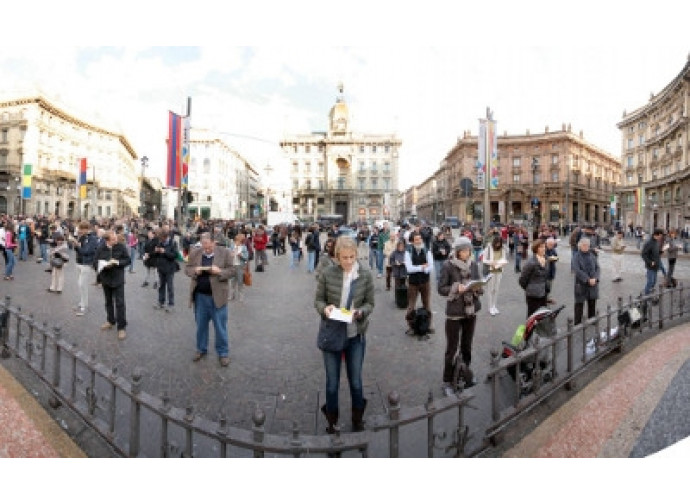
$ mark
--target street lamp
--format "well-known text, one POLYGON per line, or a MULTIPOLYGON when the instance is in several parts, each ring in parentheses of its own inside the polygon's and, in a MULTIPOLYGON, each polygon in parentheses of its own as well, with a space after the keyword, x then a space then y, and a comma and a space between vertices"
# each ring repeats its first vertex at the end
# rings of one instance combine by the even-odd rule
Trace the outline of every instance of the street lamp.
POLYGON ((147 156, 144 156, 140 159, 141 163, 140 190, 140 217, 143 217, 145 213, 145 209, 146 205, 145 205, 144 182, 146 169, 148 168, 148 162, 149 160, 147 156))

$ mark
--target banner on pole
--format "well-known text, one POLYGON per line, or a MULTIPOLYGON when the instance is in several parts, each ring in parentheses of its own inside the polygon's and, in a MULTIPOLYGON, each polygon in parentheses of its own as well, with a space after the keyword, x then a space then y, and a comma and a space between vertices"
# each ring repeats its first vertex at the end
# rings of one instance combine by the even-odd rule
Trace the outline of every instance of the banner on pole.
POLYGON ((80 199, 86 199, 87 195, 87 158, 79 158, 77 164, 76 188, 80 199))
POLYGON ((32 175, 32 164, 24 164, 23 168, 22 179, 22 199, 31 199, 32 175))
POLYGON ((180 188, 181 184, 182 152, 182 116, 169 111, 169 127, 167 151, 166 187, 180 188))

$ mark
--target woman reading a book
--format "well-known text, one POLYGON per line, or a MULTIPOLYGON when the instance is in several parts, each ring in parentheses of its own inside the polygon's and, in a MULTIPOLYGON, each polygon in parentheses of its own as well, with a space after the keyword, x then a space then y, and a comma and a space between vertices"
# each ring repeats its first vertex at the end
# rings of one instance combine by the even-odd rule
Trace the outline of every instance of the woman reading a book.
MULTIPOLYGON (((453 360, 459 346, 462 361, 469 370, 471 360, 472 343, 476 322, 476 315, 481 306, 479 300, 483 292, 481 282, 477 282, 478 288, 468 287, 471 281, 480 279, 479 268, 473 257, 472 248, 472 243, 467 237, 461 236, 455 240, 451 257, 445 262, 441 270, 437 290, 440 295, 447 297, 445 330, 446 338, 446 348, 444 358, 443 379, 442 388, 445 395, 449 396, 454 393, 453 382, 453 360)), ((477 382, 473 380, 465 387, 470 387, 477 382)))
POLYGON ((488 283, 487 288, 489 299, 489 313, 494 316, 500 313, 497 307, 497 298, 503 270, 503 267, 508 263, 507 256, 500 234, 493 237, 492 242, 484 249, 483 254, 484 273, 491 273, 492 276, 488 283))

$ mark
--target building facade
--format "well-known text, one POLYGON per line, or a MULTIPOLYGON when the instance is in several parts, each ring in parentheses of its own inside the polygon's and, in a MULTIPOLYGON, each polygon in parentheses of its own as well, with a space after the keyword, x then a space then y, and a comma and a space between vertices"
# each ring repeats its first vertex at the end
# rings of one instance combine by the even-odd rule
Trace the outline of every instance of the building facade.
POLYGON ((204 219, 229 219, 246 220, 259 218, 260 211, 258 202, 259 184, 259 173, 252 165, 225 142, 220 135, 205 129, 192 128, 190 136, 190 158, 188 191, 192 194, 192 201, 186 206, 189 218, 198 216, 204 219))
POLYGON ((87 122, 72 115, 40 96, 0 101, 0 212, 30 215, 52 215, 71 218, 131 216, 136 214, 140 203, 137 154, 124 136, 87 122), (87 199, 79 200, 76 188, 77 166, 79 158, 87 158, 87 199), (31 196, 28 200, 20 198, 22 166, 32 164, 31 196))
MULTIPOLYGON (((498 188, 489 190, 490 222, 513 223, 546 223, 556 225, 571 223, 597 223, 603 225, 611 224, 615 217, 611 211, 612 197, 620 187, 621 172, 619 159, 584 140, 582 132, 576 135, 564 124, 561 130, 550 132, 547 127, 543 133, 510 136, 505 133, 497 138, 499 169, 498 188)), ((449 216, 457 217, 465 223, 483 223, 484 201, 484 188, 478 186, 478 138, 465 131, 463 135, 448 153, 435 173, 416 187, 408 190, 416 192, 415 200, 418 219, 439 223, 449 216)))
POLYGON ((343 98, 341 86, 340 94, 330 112, 328 131, 286 136, 280 143, 290 173, 292 206, 289 210, 304 221, 314 221, 321 215, 341 215, 346 222, 369 221, 384 219, 397 219, 398 183, 398 158, 401 141, 395 135, 357 133, 350 130, 349 109, 343 98))
POLYGON ((684 229, 690 228, 690 170, 688 154, 690 143, 688 120, 688 109, 690 105, 690 57, 680 73, 658 95, 651 95, 648 103, 633 112, 623 114, 623 120, 617 125, 621 132, 622 143, 623 179, 620 193, 621 207, 621 218, 626 225, 639 226, 650 233, 656 227, 684 229))

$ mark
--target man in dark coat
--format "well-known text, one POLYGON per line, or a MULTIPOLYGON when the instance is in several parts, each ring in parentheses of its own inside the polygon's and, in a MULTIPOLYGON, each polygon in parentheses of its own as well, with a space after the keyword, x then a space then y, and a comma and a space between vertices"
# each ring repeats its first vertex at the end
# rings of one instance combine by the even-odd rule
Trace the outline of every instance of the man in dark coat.
POLYGON ((159 277, 158 296, 158 301, 153 308, 160 309, 165 308, 166 312, 172 312, 174 309, 174 275, 180 268, 177 259, 179 252, 177 244, 170 234, 168 226, 163 226, 159 234, 158 239, 154 249, 154 257, 159 277), (166 292, 167 291, 168 304, 165 306, 166 292))
POLYGON ((656 285, 658 271, 660 267, 660 242, 663 232, 661 229, 655 229, 651 238, 646 241, 642 249, 641 256, 644 262, 646 270, 646 283, 644 293, 646 295, 650 294, 656 285))
POLYGON ((118 339, 122 340, 126 338, 126 311, 124 290, 125 280, 124 270, 130 263, 130 258, 126 246, 121 242, 113 231, 107 231, 104 236, 105 245, 98 249, 95 260, 100 276, 100 282, 104 291, 107 320, 101 327, 102 330, 108 330, 117 324, 118 334, 118 339))
POLYGON ((575 276, 574 289, 575 304, 574 309, 574 324, 577 325, 581 324, 584 308, 584 303, 587 302, 588 310, 588 318, 592 318, 595 316, 596 304, 599 294, 598 288, 600 277, 600 270, 596 254, 590 250, 590 239, 582 237, 578 243, 578 252, 573 261, 573 271, 575 276))

